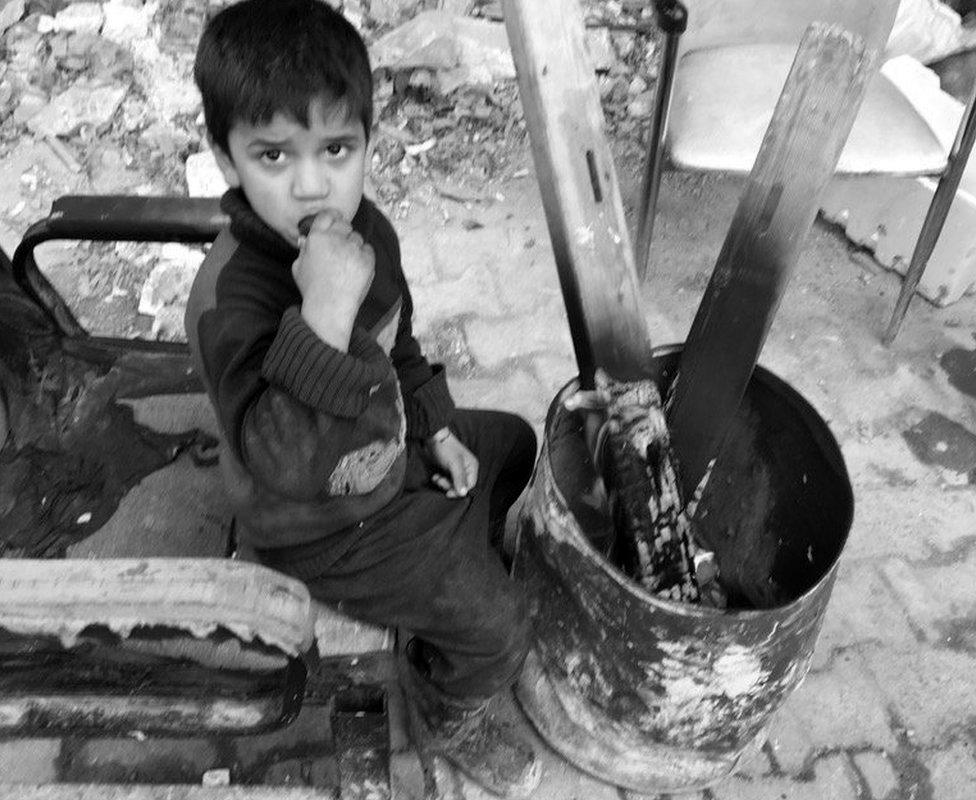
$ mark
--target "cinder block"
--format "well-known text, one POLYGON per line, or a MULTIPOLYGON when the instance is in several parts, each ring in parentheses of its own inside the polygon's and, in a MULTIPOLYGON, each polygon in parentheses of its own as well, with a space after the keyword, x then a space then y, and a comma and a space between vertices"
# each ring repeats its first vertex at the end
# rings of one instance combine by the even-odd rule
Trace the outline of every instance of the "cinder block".
MULTIPOLYGON (((824 194, 821 204, 823 218, 842 226, 852 241, 871 250, 879 263, 902 274, 906 272, 937 183, 929 178, 899 178, 888 176, 868 177, 835 177, 824 194)), ((918 286, 918 292, 938 306, 947 306, 976 288, 976 197, 960 188, 918 286)))
MULTIPOLYGON (((887 176, 834 178, 820 204, 824 218, 842 226, 851 240, 871 250, 880 264, 905 274, 937 184, 932 178, 899 178, 887 176)), ((946 306, 976 288, 976 161, 970 159, 941 234, 919 284, 918 292, 937 305, 946 306)), ((963 105, 941 90, 935 73, 908 56, 888 61, 882 69, 912 104, 948 152, 961 122, 964 110, 963 105)))

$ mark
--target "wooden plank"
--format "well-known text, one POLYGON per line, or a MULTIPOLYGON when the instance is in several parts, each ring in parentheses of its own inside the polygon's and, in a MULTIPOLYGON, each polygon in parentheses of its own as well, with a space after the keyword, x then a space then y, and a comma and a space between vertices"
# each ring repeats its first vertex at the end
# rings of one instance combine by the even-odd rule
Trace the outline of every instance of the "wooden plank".
POLYGON ((711 278, 692 325, 683 353, 668 420, 685 496, 690 498, 710 463, 718 454, 727 428, 738 407, 783 294, 797 264, 800 251, 816 215, 821 194, 832 174, 856 115, 873 68, 873 54, 867 52, 861 39, 838 27, 815 23, 807 29, 781 94, 711 278))
POLYGON ((582 11, 575 0, 503 0, 504 16, 518 77, 522 106, 530 134, 534 160, 583 389, 592 387, 595 368, 601 367, 617 381, 649 377, 649 337, 641 310, 633 254, 612 156, 604 132, 604 120, 593 67, 587 55, 582 11))
POLYGON ((651 345, 641 309, 635 266, 613 161, 607 142, 595 74, 587 56, 581 8, 575 0, 513 0, 505 5, 505 15, 540 187, 579 368, 581 390, 597 388, 597 404, 607 404, 586 418, 587 436, 608 487, 616 537, 608 555, 620 567, 657 595, 692 601, 698 599, 689 532, 678 492, 661 491, 665 487, 677 487, 667 430, 650 355, 651 345), (594 431, 601 426, 607 433, 603 447, 594 431))

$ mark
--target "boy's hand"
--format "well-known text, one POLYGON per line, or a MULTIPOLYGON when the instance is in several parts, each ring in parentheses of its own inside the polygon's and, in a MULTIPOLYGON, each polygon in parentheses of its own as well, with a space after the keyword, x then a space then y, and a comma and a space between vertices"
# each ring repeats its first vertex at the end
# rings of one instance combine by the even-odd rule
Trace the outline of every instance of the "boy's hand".
POLYGON ((427 440, 429 452, 436 466, 448 474, 435 474, 432 479, 436 486, 444 490, 449 498, 465 497, 477 482, 479 466, 476 456, 445 427, 427 440))
POLYGON ((322 340, 342 351, 347 350, 355 318, 374 278, 375 258, 372 247, 336 212, 325 211, 316 215, 305 236, 299 239, 300 253, 292 267, 293 275, 302 297, 301 315, 322 340))

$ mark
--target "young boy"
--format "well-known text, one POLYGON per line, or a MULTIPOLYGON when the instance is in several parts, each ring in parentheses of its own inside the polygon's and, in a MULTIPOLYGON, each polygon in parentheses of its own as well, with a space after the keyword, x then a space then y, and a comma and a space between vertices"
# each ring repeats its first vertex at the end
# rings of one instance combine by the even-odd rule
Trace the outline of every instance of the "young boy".
POLYGON ((483 786, 505 796, 527 796, 539 778, 531 746, 485 713, 488 700, 514 683, 528 647, 524 600, 489 543, 499 547, 507 511, 528 481, 535 455, 535 435, 524 419, 500 412, 455 410, 441 365, 428 364, 411 332, 412 303, 400 262, 398 239, 387 218, 362 194, 372 113, 372 78, 365 44, 352 26, 322 0, 246 0, 223 10, 209 22, 199 44, 194 72, 214 153, 230 188, 221 203, 231 220, 201 267, 187 311, 187 333, 226 439, 225 475, 242 544, 252 546, 262 562, 305 581, 314 597, 364 621, 406 629, 415 637, 400 651, 401 674, 417 746, 443 755, 483 786))

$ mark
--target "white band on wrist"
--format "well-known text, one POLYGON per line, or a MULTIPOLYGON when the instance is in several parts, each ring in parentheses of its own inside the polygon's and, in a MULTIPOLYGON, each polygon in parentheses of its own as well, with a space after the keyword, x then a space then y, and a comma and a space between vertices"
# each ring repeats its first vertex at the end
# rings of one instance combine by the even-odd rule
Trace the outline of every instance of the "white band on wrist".
POLYGON ((452 435, 450 429, 445 427, 434 433, 430 438, 432 442, 436 444, 439 444, 445 441, 452 435))

